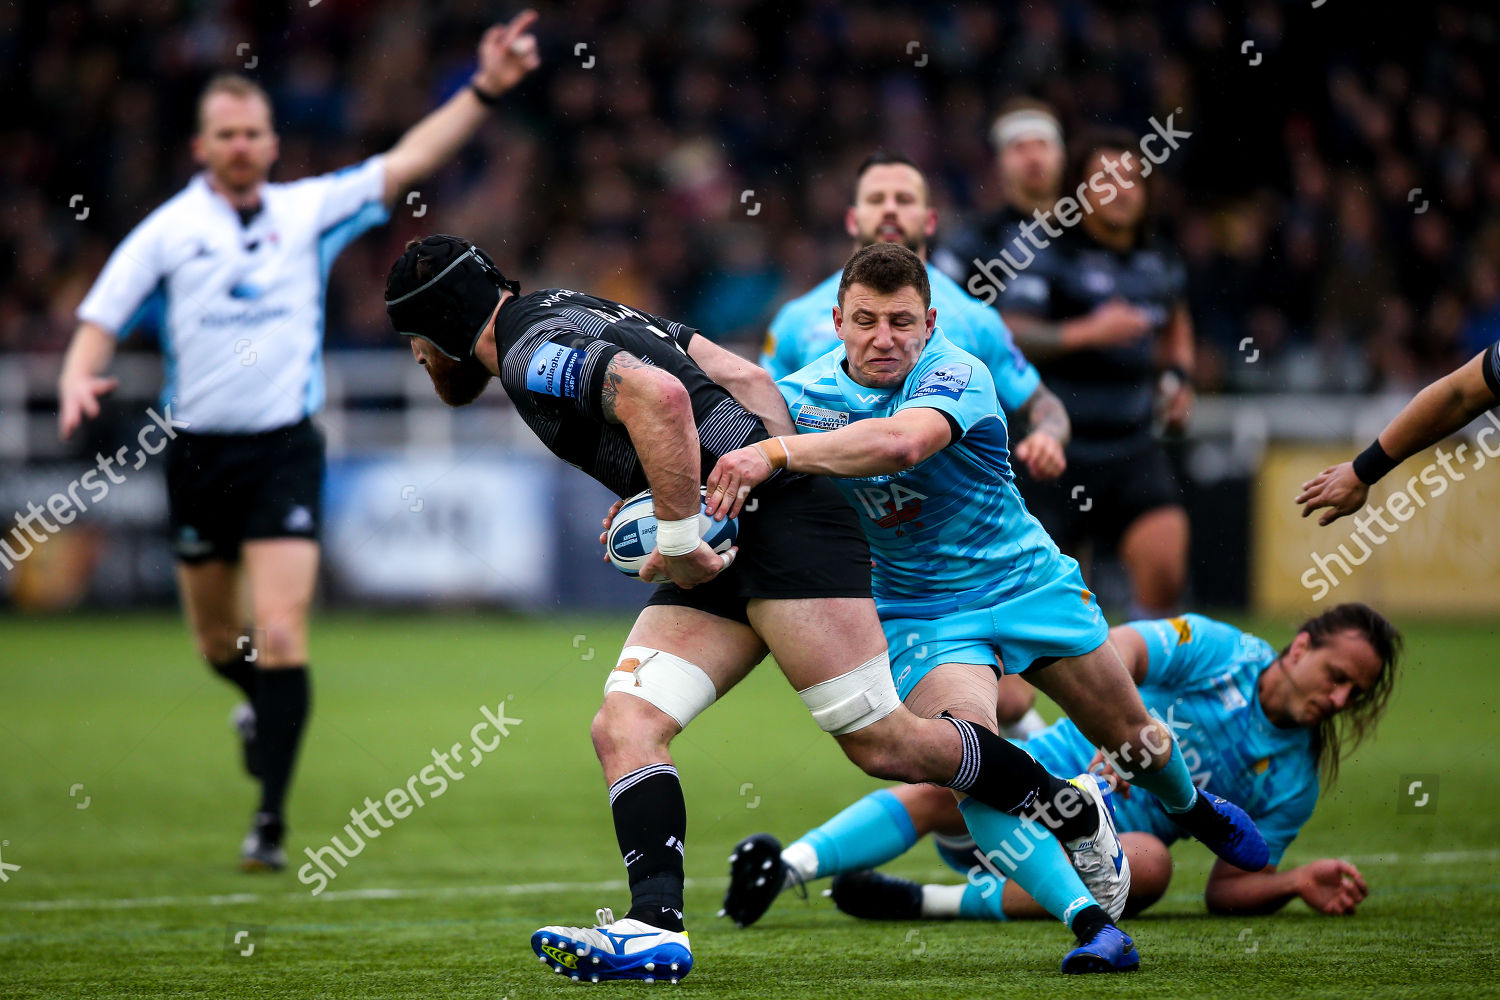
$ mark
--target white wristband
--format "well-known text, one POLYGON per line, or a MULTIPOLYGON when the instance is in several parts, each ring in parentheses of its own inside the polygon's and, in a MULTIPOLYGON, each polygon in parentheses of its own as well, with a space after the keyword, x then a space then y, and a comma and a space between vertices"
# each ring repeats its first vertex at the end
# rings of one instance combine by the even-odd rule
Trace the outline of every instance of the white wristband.
POLYGON ((683 556, 696 550, 702 538, 699 526, 699 516, 695 515, 676 521, 658 520, 657 535, 657 547, 664 556, 683 556))

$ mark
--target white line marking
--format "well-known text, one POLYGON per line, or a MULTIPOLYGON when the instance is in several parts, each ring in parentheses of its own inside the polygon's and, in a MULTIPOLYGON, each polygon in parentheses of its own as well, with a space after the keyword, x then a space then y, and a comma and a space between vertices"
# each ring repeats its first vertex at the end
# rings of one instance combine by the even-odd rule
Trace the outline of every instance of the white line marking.
MULTIPOLYGON (((626 889, 629 885, 624 879, 590 882, 552 882, 446 887, 374 888, 326 891, 315 897, 303 892, 273 894, 241 893, 205 896, 167 896, 94 899, 70 898, 0 903, 0 911, 117 910, 178 906, 226 906, 256 903, 421 899, 436 899, 456 897, 542 895, 569 891, 614 892, 626 889)), ((1432 852, 1413 855, 1394 853, 1345 856, 1345 860, 1358 864, 1413 864, 1430 865, 1484 862, 1500 862, 1500 849, 1432 852)), ((692 888, 703 884, 702 880, 688 878, 685 886, 692 888)))

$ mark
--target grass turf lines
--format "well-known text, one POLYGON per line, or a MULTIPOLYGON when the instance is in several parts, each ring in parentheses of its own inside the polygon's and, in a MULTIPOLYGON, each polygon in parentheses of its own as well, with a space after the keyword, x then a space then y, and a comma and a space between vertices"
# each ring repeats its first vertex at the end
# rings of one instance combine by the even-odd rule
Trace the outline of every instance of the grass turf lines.
MULTIPOLYGON (((235 694, 194 659, 185 629, 170 616, 0 618, 0 896, 0 997, 547 997, 582 988, 548 973, 529 950, 528 935, 543 923, 591 924, 595 907, 629 905, 588 727, 626 627, 620 620, 321 616, 313 630, 314 713, 289 808, 291 869, 278 876, 240 875, 234 863, 256 798, 226 722, 235 694), (364 804, 401 785, 457 742, 464 777, 368 841, 317 897, 296 876, 306 847, 326 845, 364 804), (504 699, 510 734, 475 761, 469 733, 504 699)), ((1142 971, 1131 976, 1064 978, 1057 969, 1071 938, 1056 924, 860 923, 837 913, 826 899, 782 897, 758 926, 742 932, 715 918, 734 841, 762 829, 789 840, 873 787, 816 727, 774 666, 763 666, 674 745, 689 804, 687 916, 698 966, 681 985, 608 984, 603 991, 679 990, 701 997, 965 997, 1398 996, 1495 995, 1500 883, 1500 676, 1493 667, 1498 625, 1407 619, 1408 654, 1391 710, 1375 741, 1360 750, 1286 857, 1288 866, 1322 856, 1350 857, 1368 878, 1372 893, 1356 918, 1321 918, 1296 901, 1274 918, 1207 918, 1199 895, 1211 859, 1198 844, 1180 844, 1168 899, 1126 925, 1142 950, 1142 971)), ((956 880, 924 843, 888 870, 918 878, 956 880)), ((1294 622, 1252 622, 1279 647, 1294 622)))

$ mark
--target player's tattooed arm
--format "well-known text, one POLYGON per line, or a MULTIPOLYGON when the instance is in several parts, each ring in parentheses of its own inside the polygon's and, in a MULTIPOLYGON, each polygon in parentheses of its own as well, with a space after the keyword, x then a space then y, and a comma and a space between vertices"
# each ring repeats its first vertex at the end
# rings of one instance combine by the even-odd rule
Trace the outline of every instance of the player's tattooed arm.
POLYGON ((600 406, 605 420, 625 427, 652 490, 658 518, 677 520, 698 512, 701 469, 700 444, 688 390, 673 374, 622 351, 615 354, 608 363, 600 393, 600 406))
POLYGON ((1065 406, 1057 395, 1052 393, 1044 384, 1040 384, 1025 405, 1030 433, 1045 433, 1064 446, 1071 440, 1071 425, 1065 406))
MULTIPOLYGON (((622 351, 614 356, 608 363, 601 392, 601 408, 607 420, 612 423, 624 423, 617 411, 620 393, 632 371, 639 372, 651 371, 651 367, 632 355, 622 351)), ((637 380, 646 376, 637 376, 637 380)))
POLYGON ((1014 464, 1025 469, 1029 476, 1038 481, 1051 481, 1059 477, 1066 469, 1065 447, 1070 437, 1070 422, 1061 400, 1043 385, 1039 385, 1022 409, 1030 426, 1026 436, 1016 443, 1013 449, 1014 464))

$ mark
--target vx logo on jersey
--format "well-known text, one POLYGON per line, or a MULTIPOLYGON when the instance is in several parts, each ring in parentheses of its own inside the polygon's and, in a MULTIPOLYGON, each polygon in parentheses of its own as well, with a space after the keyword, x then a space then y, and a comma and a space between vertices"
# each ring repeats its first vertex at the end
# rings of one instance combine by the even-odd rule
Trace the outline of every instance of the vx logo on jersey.
POLYGON ((855 490, 854 495, 867 515, 879 526, 885 528, 898 528, 903 524, 911 523, 920 528, 919 518, 927 495, 893 481, 888 489, 877 486, 862 487, 855 490))

